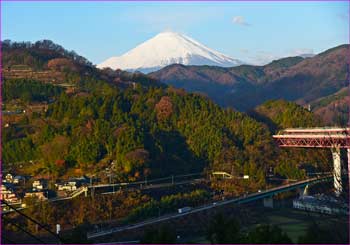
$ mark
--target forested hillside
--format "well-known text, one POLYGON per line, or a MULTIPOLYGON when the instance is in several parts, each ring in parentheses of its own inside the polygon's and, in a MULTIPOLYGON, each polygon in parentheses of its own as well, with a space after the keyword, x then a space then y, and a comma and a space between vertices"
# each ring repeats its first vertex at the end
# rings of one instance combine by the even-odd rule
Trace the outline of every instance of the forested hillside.
MULTIPOLYGON (((151 177, 167 176, 173 174, 197 172, 206 169, 226 171, 238 176, 248 174, 254 178, 260 186, 264 183, 266 169, 271 166, 280 168, 283 161, 289 169, 282 169, 278 172, 285 177, 302 174, 297 167, 302 163, 318 164, 327 160, 318 155, 306 154, 293 154, 288 151, 278 149, 273 143, 271 133, 267 126, 239 112, 223 109, 201 96, 170 88, 143 88, 139 86, 135 89, 119 90, 104 84, 103 96, 100 90, 82 95, 69 96, 64 93, 50 106, 45 114, 26 117, 24 121, 13 127, 4 129, 3 140, 3 156, 4 164, 22 161, 34 160, 35 164, 25 169, 33 174, 48 174, 57 177, 71 173, 98 173, 111 166, 118 181, 131 181, 151 177), (18 131, 22 132, 21 138, 17 137, 18 131)), ((294 126, 305 120, 305 114, 312 120, 309 114, 300 108, 300 114, 295 114, 294 126)), ((289 117, 288 112, 283 116, 282 121, 289 117)), ((292 110, 299 107, 291 103, 292 110)))
POLYGON ((275 133, 279 130, 287 128, 306 127, 325 126, 321 119, 317 116, 310 112, 306 109, 294 103, 283 100, 270 100, 259 106, 254 109, 250 114, 258 120, 263 122, 269 125, 270 129, 275 133))
MULTIPOLYGON (((277 129, 290 126, 320 125, 312 114, 293 103, 268 102, 264 107, 258 108, 254 117, 229 109, 223 109, 205 97, 163 85, 144 75, 108 70, 101 71, 92 69, 94 76, 86 76, 82 65, 80 72, 73 73, 78 78, 73 92, 34 80, 20 80, 6 79, 2 87, 7 100, 21 100, 25 103, 29 104, 36 100, 43 100, 42 92, 52 99, 45 111, 20 115, 20 120, 3 129, 3 165, 5 169, 15 168, 26 174, 39 176, 46 175, 53 179, 64 176, 76 176, 82 174, 104 176, 106 167, 111 170, 116 181, 128 181, 193 172, 218 170, 228 172, 235 176, 250 175, 252 180, 249 185, 254 189, 264 185, 266 172, 273 167, 277 174, 286 177, 303 177, 306 173, 299 167, 303 164, 326 167, 327 154, 307 154, 303 151, 296 154, 291 151, 281 150, 273 142, 272 135, 277 129), (14 95, 14 91, 28 90, 32 92, 29 97, 24 91, 14 95)), ((45 62, 36 68, 48 66, 45 62)))

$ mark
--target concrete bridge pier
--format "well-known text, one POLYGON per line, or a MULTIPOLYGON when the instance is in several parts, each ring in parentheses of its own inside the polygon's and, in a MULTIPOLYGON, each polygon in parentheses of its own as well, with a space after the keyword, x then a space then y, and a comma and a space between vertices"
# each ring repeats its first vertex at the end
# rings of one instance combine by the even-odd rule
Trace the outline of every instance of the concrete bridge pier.
POLYGON ((297 188, 297 192, 299 195, 299 197, 301 197, 309 195, 309 185, 304 186, 306 187, 301 187, 297 188))
POLYGON ((303 191, 303 196, 305 196, 309 195, 309 185, 306 185, 303 191))
POLYGON ((273 201, 273 197, 271 196, 272 197, 267 197, 263 199, 263 205, 264 207, 273 208, 274 206, 273 201))
MULTIPOLYGON (((335 194, 336 196, 340 196, 342 192, 342 188, 341 169, 341 157, 340 148, 332 148, 332 154, 334 167, 333 172, 334 184, 335 194)), ((348 150, 348 157, 349 155, 349 148, 348 150)))

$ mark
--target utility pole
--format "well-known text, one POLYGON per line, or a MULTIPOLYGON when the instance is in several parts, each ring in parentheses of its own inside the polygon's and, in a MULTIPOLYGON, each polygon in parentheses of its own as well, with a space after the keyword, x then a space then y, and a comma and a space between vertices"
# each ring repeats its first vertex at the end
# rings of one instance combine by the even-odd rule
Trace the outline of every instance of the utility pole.
POLYGON ((94 194, 94 189, 92 183, 93 185, 92 181, 93 183, 93 176, 91 176, 90 178, 90 182, 91 194, 92 198, 94 194))

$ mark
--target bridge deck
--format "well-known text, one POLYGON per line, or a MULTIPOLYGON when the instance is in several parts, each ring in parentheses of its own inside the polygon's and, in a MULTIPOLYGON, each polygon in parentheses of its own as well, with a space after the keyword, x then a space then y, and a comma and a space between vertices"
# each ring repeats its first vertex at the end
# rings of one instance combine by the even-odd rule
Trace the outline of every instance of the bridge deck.
POLYGON ((346 133, 350 134, 350 128, 329 127, 314 127, 312 128, 288 128, 281 131, 283 133, 289 133, 287 134, 296 133, 314 133, 312 134, 319 133, 328 133, 326 134, 332 133, 330 134, 339 133, 346 133))
POLYGON ((281 131, 276 135, 272 135, 276 142, 280 147, 298 147, 321 148, 350 148, 350 128, 296 128, 294 129, 286 129, 281 131))

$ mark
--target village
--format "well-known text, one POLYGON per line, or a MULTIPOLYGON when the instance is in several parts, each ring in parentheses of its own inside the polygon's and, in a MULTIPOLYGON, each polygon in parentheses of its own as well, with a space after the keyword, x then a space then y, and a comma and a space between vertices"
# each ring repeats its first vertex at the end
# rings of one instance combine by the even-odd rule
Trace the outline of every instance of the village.
MULTIPOLYGON (((38 201, 56 201, 74 197, 76 194, 80 194, 87 191, 87 186, 92 180, 84 176, 76 178, 71 178, 67 180, 57 180, 53 186, 47 178, 34 178, 30 176, 15 175, 15 174, 8 173, 3 176, 2 180, 0 196, 0 200, 4 201, 12 206, 13 205, 24 208, 26 207, 26 200, 31 199, 38 201)), ((2 204, 2 211, 9 211, 8 205, 2 204)))

